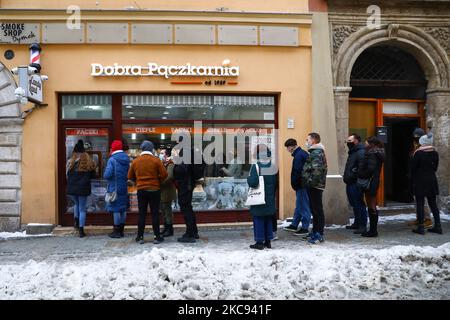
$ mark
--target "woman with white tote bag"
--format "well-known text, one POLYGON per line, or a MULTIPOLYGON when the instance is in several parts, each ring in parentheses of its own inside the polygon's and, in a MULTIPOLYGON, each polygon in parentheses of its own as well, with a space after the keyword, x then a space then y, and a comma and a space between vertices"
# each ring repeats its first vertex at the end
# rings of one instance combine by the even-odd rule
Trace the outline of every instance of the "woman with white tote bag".
POLYGON ((271 158, 271 150, 265 145, 261 144, 256 147, 257 157, 257 163, 252 165, 247 181, 250 188, 246 205, 250 206, 250 212, 253 218, 254 236, 256 243, 249 247, 253 249, 262 250, 265 248, 271 248, 271 240, 273 239, 272 222, 273 215, 276 214, 275 198, 277 187, 277 174, 267 174, 267 171, 274 171, 271 169, 266 169, 272 167, 271 158))

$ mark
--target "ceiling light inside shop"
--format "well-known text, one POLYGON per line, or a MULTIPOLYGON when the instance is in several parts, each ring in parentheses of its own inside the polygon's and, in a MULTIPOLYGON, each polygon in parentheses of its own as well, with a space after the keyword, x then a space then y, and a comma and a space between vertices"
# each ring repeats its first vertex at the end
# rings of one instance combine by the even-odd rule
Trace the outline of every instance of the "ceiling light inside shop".
POLYGON ((101 109, 101 106, 97 106, 93 105, 94 106, 84 106, 84 109, 98 110, 101 109))
POLYGON ((132 106, 127 106, 124 108, 128 109, 132 109, 134 107, 132 106))
POLYGON ((135 119, 135 117, 130 117, 130 119, 135 119))
POLYGON ((134 114, 134 112, 130 112, 132 111, 129 112, 127 113, 131 115, 134 114))
POLYGON ((169 109, 173 108, 171 107, 173 106, 167 106, 164 108, 169 109))
POLYGON ((167 119, 167 117, 162 117, 163 120, 167 119))
POLYGON ((165 135, 163 132, 161 135, 161 140, 165 140, 165 135))
POLYGON ((131 140, 136 140, 136 133, 132 133, 131 138, 133 139, 131 140))
POLYGON ((166 111, 164 112, 162 113, 166 115, 170 114, 168 111, 166 111))

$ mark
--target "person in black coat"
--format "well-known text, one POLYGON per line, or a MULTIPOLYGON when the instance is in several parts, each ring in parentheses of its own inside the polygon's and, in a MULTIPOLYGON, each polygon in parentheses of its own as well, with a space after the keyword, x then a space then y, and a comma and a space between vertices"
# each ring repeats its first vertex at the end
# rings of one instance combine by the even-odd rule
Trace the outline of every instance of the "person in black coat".
POLYGON ((439 190, 436 174, 439 163, 439 156, 435 149, 432 145, 433 141, 433 135, 430 133, 421 137, 419 141, 421 147, 416 150, 412 162, 411 171, 413 188, 413 192, 416 198, 416 207, 418 224, 417 229, 414 229, 413 232, 424 235, 425 234, 424 225, 424 201, 426 197, 434 218, 434 227, 428 230, 429 232, 442 234, 442 229, 440 219, 440 214, 436 201, 439 190))
POLYGON ((353 209, 354 217, 354 222, 351 226, 346 226, 346 229, 355 230, 354 233, 359 234, 366 232, 367 222, 367 208, 364 202, 364 194, 362 189, 357 183, 357 175, 359 163, 364 160, 365 152, 365 145, 361 141, 361 137, 356 134, 351 134, 348 138, 346 143, 349 150, 343 177, 344 182, 346 185, 346 192, 349 203, 353 209))
POLYGON ((67 182, 67 195, 71 196, 74 203, 74 210, 75 228, 79 228, 79 234, 80 238, 85 236, 84 228, 86 217, 86 206, 87 198, 91 193, 91 179, 95 177, 95 168, 96 166, 90 155, 85 152, 83 140, 79 140, 75 146, 71 157, 68 161, 66 166, 67 182))
POLYGON ((366 202, 368 209, 370 226, 369 230, 361 234, 364 237, 378 237, 377 227, 378 221, 377 198, 377 194, 380 182, 380 177, 381 169, 385 159, 385 153, 383 143, 376 137, 369 137, 366 141, 366 151, 363 160, 359 163, 357 176, 358 176, 357 182, 364 191, 366 202))

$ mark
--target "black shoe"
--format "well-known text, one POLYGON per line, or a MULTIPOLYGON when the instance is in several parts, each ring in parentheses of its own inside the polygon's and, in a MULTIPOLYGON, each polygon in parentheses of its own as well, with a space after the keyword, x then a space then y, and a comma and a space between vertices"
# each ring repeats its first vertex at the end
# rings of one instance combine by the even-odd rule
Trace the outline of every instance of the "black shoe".
POLYGON ((378 237, 378 232, 376 231, 369 231, 371 230, 368 231, 361 234, 362 237, 378 237))
POLYGON ((283 230, 292 232, 296 232, 298 228, 293 225, 290 225, 284 228, 283 229, 283 230))
POLYGON ((79 228, 79 218, 74 218, 74 229, 78 230, 79 228))
POLYGON ((273 248, 271 246, 271 241, 269 240, 264 242, 264 246, 269 249, 273 248))
POLYGON ((125 237, 124 236, 124 230, 125 224, 120 224, 119 228, 120 227, 119 231, 120 235, 121 238, 125 237))
POLYGON ((186 235, 184 235, 176 240, 181 243, 195 243, 196 241, 195 237, 190 237, 186 235))
POLYGON ((366 233, 367 230, 366 227, 361 227, 357 229, 352 233, 357 234, 361 234, 366 233))
POLYGON ((443 234, 442 227, 440 225, 436 225, 432 228, 427 230, 429 231, 428 232, 440 234, 443 234))
POLYGON ((144 244, 144 240, 143 236, 137 236, 135 239, 135 241, 139 243, 140 244, 144 244))
POLYGON ((155 244, 159 244, 163 242, 164 240, 164 238, 160 236, 155 236, 153 243, 155 244))
POLYGON ((298 236, 302 236, 306 234, 308 234, 309 230, 308 232, 308 229, 303 229, 303 228, 299 230, 295 232, 294 231, 294 235, 298 236))
POLYGON ((424 225, 418 225, 417 229, 413 229, 412 232, 417 233, 415 234, 425 235, 425 232, 424 225))
POLYGON ((194 236, 194 238, 198 240, 199 238, 200 240, 200 237, 198 233, 197 232, 194 236))
POLYGON ((84 227, 79 227, 79 236, 80 238, 84 238, 86 235, 84 231, 84 227))
POLYGON ((251 249, 262 250, 264 250, 265 246, 263 243, 256 242, 255 244, 251 245, 250 246, 251 249))
POLYGON ((113 226, 113 232, 109 234, 109 237, 111 238, 118 239, 116 238, 121 238, 120 231, 120 226, 115 226, 117 225, 113 226))
POLYGON ((169 237, 174 235, 174 232, 173 225, 165 225, 164 230, 162 232, 162 236, 165 237, 169 237))
POLYGON ((354 224, 344 227, 348 230, 355 230, 359 229, 359 226, 357 224, 353 223, 354 224))

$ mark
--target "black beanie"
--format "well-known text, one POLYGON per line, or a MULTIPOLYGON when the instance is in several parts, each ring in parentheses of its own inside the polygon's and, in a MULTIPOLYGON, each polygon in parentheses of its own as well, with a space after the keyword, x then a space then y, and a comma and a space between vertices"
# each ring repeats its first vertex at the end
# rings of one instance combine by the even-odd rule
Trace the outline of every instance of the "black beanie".
POLYGON ((74 152, 79 153, 83 153, 85 152, 84 145, 83 141, 80 138, 74 148, 74 152))

